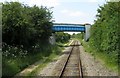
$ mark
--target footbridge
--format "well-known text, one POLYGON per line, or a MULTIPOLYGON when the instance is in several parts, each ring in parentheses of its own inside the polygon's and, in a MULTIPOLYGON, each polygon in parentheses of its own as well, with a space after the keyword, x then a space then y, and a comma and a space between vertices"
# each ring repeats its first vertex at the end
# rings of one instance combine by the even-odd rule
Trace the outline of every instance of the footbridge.
MULTIPOLYGON (((74 24, 60 23, 54 23, 52 28, 53 32, 84 32, 85 33, 84 38, 85 42, 86 41, 89 39, 90 35, 90 29, 91 25, 87 23, 85 24, 74 24)), ((53 41, 54 43, 55 39, 54 41, 55 38, 54 39, 55 36, 53 33, 51 38, 54 38, 53 41)))
POLYGON ((62 32, 60 31, 65 32, 65 31, 68 32, 85 32, 85 26, 84 25, 76 24, 54 24, 52 30, 56 32, 62 32))

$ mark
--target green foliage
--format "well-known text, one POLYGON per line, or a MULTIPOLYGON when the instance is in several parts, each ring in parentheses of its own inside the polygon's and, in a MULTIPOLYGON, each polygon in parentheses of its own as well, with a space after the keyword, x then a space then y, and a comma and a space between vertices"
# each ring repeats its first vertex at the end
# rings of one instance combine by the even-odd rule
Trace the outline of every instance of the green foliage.
POLYGON ((120 29, 119 23, 120 17, 120 2, 112 2, 104 4, 104 6, 99 6, 101 7, 97 10, 98 12, 96 16, 97 18, 94 23, 91 27, 91 33, 90 40, 87 42, 82 41, 83 34, 78 34, 74 36, 74 37, 79 39, 87 52, 89 52, 96 57, 101 59, 107 67, 113 70, 118 71, 118 67, 120 67, 120 56, 119 58, 120 54, 120 33, 119 29, 120 29))
POLYGON ((68 42, 68 41, 70 38, 70 34, 62 32, 57 32, 55 33, 56 41, 59 42, 63 42, 61 43, 67 42, 68 42))
POLYGON ((51 46, 48 42, 49 38, 50 35, 51 37, 52 29, 51 31, 52 23, 52 14, 51 9, 49 9, 45 7, 42 6, 40 7, 35 6, 31 7, 28 6, 20 3, 18 2, 7 2, 3 4, 2 13, 2 39, 3 37, 2 46, 2 52, 3 58, 2 56, 3 62, 3 70, 2 75, 5 76, 12 76, 16 74, 16 73, 20 71, 24 68, 33 63, 41 59, 43 55, 44 56, 49 56, 51 52, 50 52, 52 49, 52 47, 48 47, 51 46), (49 45, 48 46, 44 46, 47 45, 49 45), (44 48, 45 47, 47 48, 44 48))
POLYGON ((72 35, 72 38, 83 39, 84 39, 84 33, 82 31, 81 33, 75 34, 72 35))
POLYGON ((95 48, 98 52, 103 52, 109 56, 110 58, 111 56, 111 60, 108 61, 115 61, 117 65, 119 58, 118 60, 118 55, 120 51, 120 47, 119 49, 120 43, 120 35, 119 35, 120 33, 119 28, 120 28, 118 24, 119 24, 120 16, 119 18, 120 14, 119 11, 120 13, 120 2, 111 2, 109 3, 103 5, 105 6, 100 6, 100 8, 98 10, 98 14, 96 15, 97 19, 93 25, 91 29, 91 32, 90 45, 95 48))
POLYGON ((13 45, 23 45, 25 47, 33 46, 34 45, 38 42, 42 42, 42 40, 47 41, 48 41, 48 39, 52 32, 51 28, 52 26, 52 20, 51 22, 52 16, 52 12, 48 9, 45 7, 41 6, 40 8, 36 6, 30 7, 17 2, 12 2, 8 3, 4 3, 3 5, 3 8, 2 17, 3 15, 2 22, 3 20, 2 24, 3 28, 2 32, 3 36, 3 42, 7 42, 6 43, 11 45, 15 44, 13 45))
MULTIPOLYGON (((31 76, 35 76, 39 74, 39 73, 44 67, 48 65, 48 63, 49 63, 58 59, 59 53, 60 55, 62 51, 60 51, 64 48, 60 47, 56 46, 58 45, 53 45, 51 46, 52 50, 51 48, 51 54, 47 57, 45 57, 43 62, 39 64, 39 65, 36 69, 29 73, 27 75, 31 77, 31 76)), ((48 53, 50 51, 49 49, 48 53)))
POLYGON ((4 46, 3 53, 2 61, 3 59, 2 67, 3 65, 2 71, 2 75, 5 76, 12 76, 16 74, 25 68, 29 65, 30 65, 36 62, 36 61, 43 60, 45 56, 46 58, 48 57, 52 57, 51 54, 57 55, 60 54, 61 50, 61 48, 56 45, 53 45, 47 44, 47 46, 45 45, 38 45, 33 47, 33 52, 34 52, 33 54, 27 53, 25 53, 27 52, 19 48, 11 46, 6 44, 5 46, 8 46, 5 48, 4 46))

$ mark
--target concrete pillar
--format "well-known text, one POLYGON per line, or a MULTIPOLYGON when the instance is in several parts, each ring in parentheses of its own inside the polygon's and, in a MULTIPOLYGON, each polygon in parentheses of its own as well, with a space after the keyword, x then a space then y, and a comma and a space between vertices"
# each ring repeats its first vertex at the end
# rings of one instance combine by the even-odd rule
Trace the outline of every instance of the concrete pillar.
POLYGON ((84 40, 87 41, 89 40, 90 34, 90 29, 91 25, 90 24, 86 24, 85 27, 85 33, 84 40))
POLYGON ((49 39, 50 44, 54 45, 56 41, 55 39, 55 35, 56 34, 52 33, 52 37, 51 35, 49 39))

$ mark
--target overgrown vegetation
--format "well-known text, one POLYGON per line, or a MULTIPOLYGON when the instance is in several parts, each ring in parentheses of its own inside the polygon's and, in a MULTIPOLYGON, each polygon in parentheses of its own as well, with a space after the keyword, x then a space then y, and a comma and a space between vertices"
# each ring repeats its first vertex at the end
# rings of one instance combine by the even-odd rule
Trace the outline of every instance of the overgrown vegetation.
POLYGON ((119 51, 120 53, 120 33, 119 29, 120 29, 119 23, 120 17, 119 18, 120 14, 120 2, 109 2, 107 3, 102 6, 97 10, 98 12, 96 16, 98 18, 94 21, 96 22, 91 26, 91 36, 89 42, 85 42, 83 43, 86 48, 91 52, 93 53, 91 54, 95 54, 102 58, 105 61, 106 65, 113 69, 113 70, 117 70, 120 65, 120 59, 119 55, 120 57, 119 51))
POLYGON ((41 64, 40 63, 38 67, 31 72, 26 75, 29 76, 34 76, 38 75, 41 70, 49 63, 55 60, 57 60, 57 57, 61 54, 63 49, 64 49, 65 46, 69 46, 68 43, 69 45, 68 41, 69 43, 70 35, 68 33, 60 32, 56 32, 55 35, 56 40, 56 44, 54 45, 53 46, 51 50, 51 52, 49 56, 45 58, 43 62, 41 64))
MULTIPOLYGON (((53 26, 52 19, 52 11, 46 7, 40 6, 42 7, 38 7, 36 6, 30 7, 26 5, 22 4, 18 2, 7 2, 3 4, 2 21, 2 39, 3 37, 2 46, 2 50, 3 54, 2 61, 3 59, 2 66, 2 75, 5 76, 13 76, 31 64, 35 63, 36 61, 43 60, 46 58, 47 58, 45 62, 43 63, 47 63, 50 61, 56 56, 60 54, 62 48, 60 48, 58 44, 53 45, 49 44, 49 37, 51 36, 52 32, 51 27, 53 26)), ((60 45, 64 45, 60 43, 66 43, 70 39, 70 35, 62 32, 60 33, 56 33, 56 38, 58 43, 59 41, 60 45)))
POLYGON ((3 4, 2 21, 2 37, 3 39, 2 44, 3 42, 2 47, 3 56, 2 58, 3 62, 2 74, 4 76, 12 76, 19 72, 26 67, 31 64, 41 59, 50 55, 54 46, 50 45, 48 41, 50 36, 52 32, 51 28, 52 26, 52 12, 51 10, 47 8, 42 6, 40 7, 35 6, 31 7, 28 6, 20 3, 18 2, 7 2, 3 4))
POLYGON ((48 59, 44 62, 51 60, 51 54, 52 56, 55 55, 59 55, 61 52, 62 48, 61 48, 56 45, 55 45, 45 44, 47 45, 36 46, 36 48, 34 48, 34 52, 36 53, 32 54, 27 53, 27 51, 19 51, 19 47, 17 50, 13 47, 9 50, 14 50, 12 51, 7 51, 8 55, 12 57, 11 58, 9 57, 4 57, 3 60, 3 75, 6 76, 12 76, 19 72, 31 64, 35 63, 36 62, 42 60, 40 61, 45 60, 46 57, 48 59), (15 53, 12 53, 13 52, 15 53), (16 53, 18 54, 15 54, 16 53))
POLYGON ((61 43, 69 42, 67 41, 71 38, 70 34, 62 32, 57 32, 55 33, 56 41, 57 42, 63 42, 61 43))
POLYGON ((17 2, 11 2, 9 3, 5 3, 3 4, 2 21, 2 30, 3 38, 3 42, 8 43, 6 44, 15 46, 18 45, 22 45, 25 49, 30 47, 36 45, 37 42, 48 42, 48 39, 52 32, 51 28, 52 26, 52 12, 48 9, 47 8, 42 6, 40 7, 35 6, 31 7, 25 5, 17 2))
POLYGON ((99 6, 101 7, 97 10, 98 12, 97 16, 96 14, 97 19, 91 29, 91 32, 90 45, 94 48, 99 52, 105 53, 107 57, 110 57, 109 63, 116 63, 114 64, 118 65, 119 60, 118 56, 120 51, 120 33, 119 28, 120 28, 119 24, 120 16, 119 18, 120 14, 120 2, 109 2, 111 3, 107 2, 109 3, 104 4, 104 6, 99 6))
MULTIPOLYGON (((55 46, 52 48, 52 52, 49 56, 45 58, 43 62, 41 64, 40 63, 38 67, 31 72, 26 75, 28 76, 37 76, 41 70, 51 62, 57 60, 59 56, 60 54, 61 56, 62 50, 65 48, 60 46, 62 46, 64 46, 65 43, 60 43, 60 45, 59 47, 57 44, 52 46, 55 46)), ((67 43, 68 43, 68 42, 67 41, 67 43)))

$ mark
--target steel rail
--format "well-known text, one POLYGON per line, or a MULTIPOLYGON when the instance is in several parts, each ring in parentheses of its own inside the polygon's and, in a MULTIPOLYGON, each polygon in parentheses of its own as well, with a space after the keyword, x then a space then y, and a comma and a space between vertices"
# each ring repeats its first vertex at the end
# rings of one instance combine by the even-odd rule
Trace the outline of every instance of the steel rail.
MULTIPOLYGON (((83 72, 82 72, 82 63, 81 63, 81 59, 80 59, 80 50, 78 50, 78 57, 79 57, 79 74, 81 78, 83 78, 83 72)), ((78 41, 77 41, 77 44, 78 44, 78 41)), ((78 48, 78 49, 80 49, 78 48)), ((78 47, 79 47, 79 46, 78 47)))
MULTIPOLYGON (((59 76, 57 77, 61 78, 63 74, 65 69, 70 57, 73 50, 74 46, 73 46, 70 52, 66 62, 64 64, 59 76)), ((75 42, 74 43, 75 45, 75 42)))
MULTIPOLYGON (((64 64, 59 76, 57 77, 62 78, 63 74, 68 63, 70 57, 72 53, 75 46, 76 45, 77 45, 78 45, 78 41, 75 41, 73 45, 74 45, 71 50, 68 56, 67 60, 64 64)), ((78 54, 79 59, 78 57, 79 62, 78 64, 79 66, 78 65, 79 73, 80 78, 83 78, 82 66, 80 56, 80 51, 78 50, 79 53, 78 54)), ((76 46, 77 48, 78 46, 76 46)))

